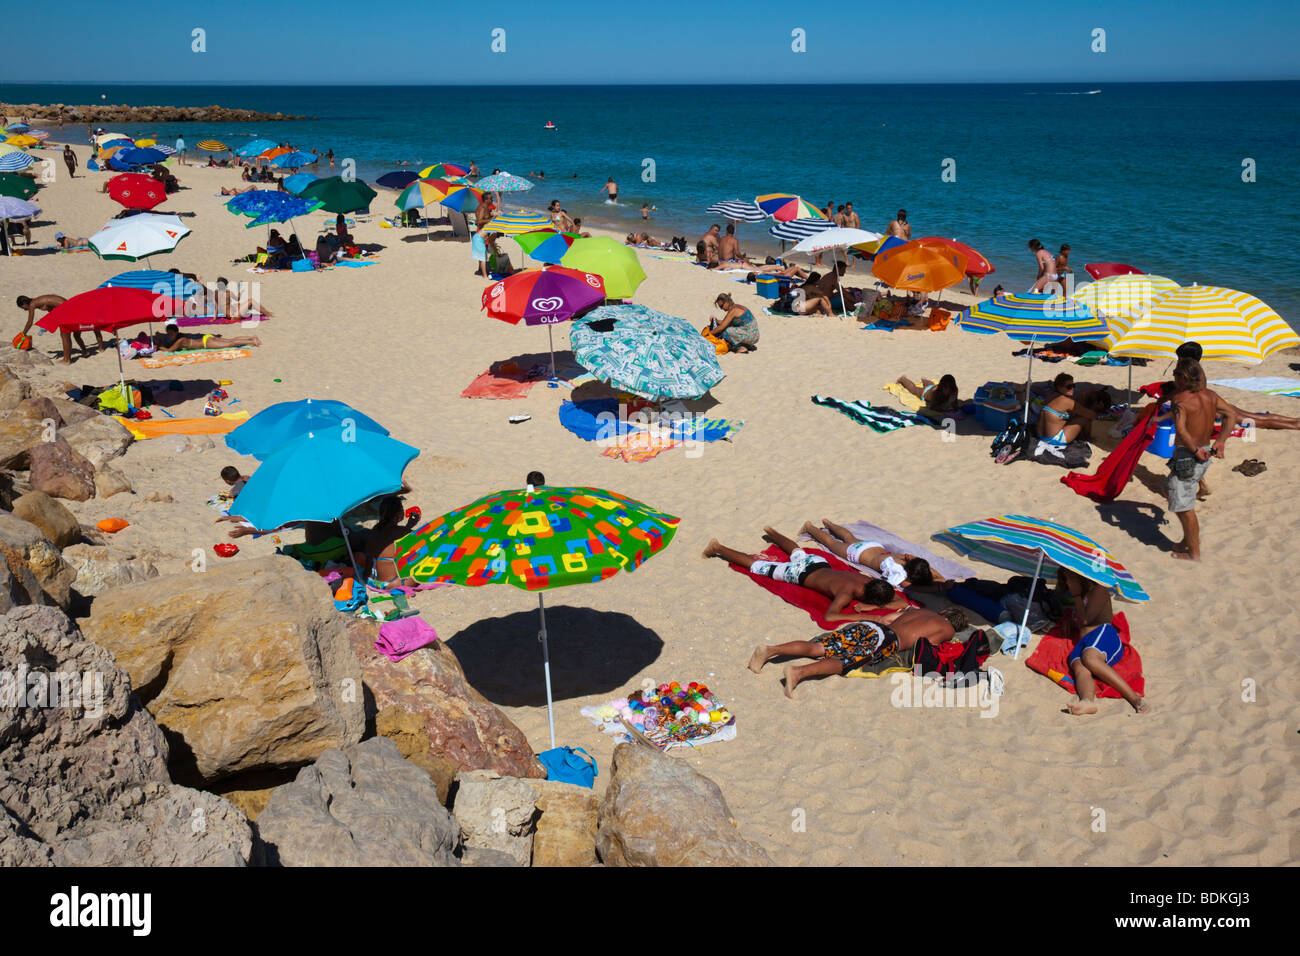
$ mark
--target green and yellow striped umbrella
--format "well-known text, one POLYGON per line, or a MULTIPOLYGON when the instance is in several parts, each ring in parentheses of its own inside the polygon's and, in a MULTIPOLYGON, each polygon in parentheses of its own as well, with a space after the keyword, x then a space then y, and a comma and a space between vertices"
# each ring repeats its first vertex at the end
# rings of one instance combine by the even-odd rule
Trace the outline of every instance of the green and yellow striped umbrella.
POLYGON ((1113 355, 1154 358, 1175 358, 1178 346, 1190 340, 1202 345, 1204 360, 1231 361, 1257 365, 1274 352, 1300 345, 1300 336, 1267 304, 1247 293, 1218 287, 1193 285, 1172 290, 1154 300, 1148 311, 1137 317, 1125 333, 1118 338, 1111 350, 1113 355))

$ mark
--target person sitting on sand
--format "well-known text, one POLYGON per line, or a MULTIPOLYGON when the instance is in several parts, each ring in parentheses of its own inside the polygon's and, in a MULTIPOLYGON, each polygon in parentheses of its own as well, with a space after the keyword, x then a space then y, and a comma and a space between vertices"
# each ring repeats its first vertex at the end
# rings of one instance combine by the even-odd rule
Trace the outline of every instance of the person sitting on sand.
POLYGON ((1104 389, 1093 390, 1081 401, 1075 400, 1075 383, 1073 377, 1067 373, 1060 373, 1053 381, 1053 397, 1043 406, 1037 425, 1037 434, 1047 444, 1059 447, 1064 447, 1090 430, 1092 423, 1104 409, 1109 407, 1109 393, 1104 389))
POLYGON ((379 503, 379 521, 364 537, 360 550, 362 570, 370 587, 376 587, 401 583, 395 564, 395 543, 412 532, 419 520, 418 512, 404 521, 403 499, 397 495, 389 495, 379 503))
POLYGON ((768 526, 764 531, 765 536, 789 555, 789 562, 776 562, 765 558, 759 559, 711 540, 702 555, 707 558, 719 557, 749 570, 754 574, 766 576, 775 580, 804 587, 831 598, 831 603, 823 617, 829 621, 847 621, 876 620, 874 615, 844 611, 853 602, 881 608, 895 600, 894 589, 884 580, 868 577, 857 572, 834 570, 824 558, 805 551, 794 542, 768 526))
POLYGON ((247 318, 256 314, 270 319, 274 315, 259 302, 251 299, 251 291, 256 290, 256 285, 250 283, 247 288, 243 283, 238 283, 235 288, 237 297, 232 301, 229 280, 224 277, 218 277, 214 283, 213 292, 214 313, 217 317, 228 318, 247 318), (249 300, 245 300, 245 291, 250 293, 249 300))
POLYGON ((698 241, 697 246, 700 242, 712 250, 716 259, 720 243, 720 227, 716 224, 710 226, 698 241))
MULTIPOLYGON (((573 232, 577 234, 580 238, 591 238, 592 236, 589 231, 584 231, 581 218, 576 218, 572 220, 573 226, 573 232)), ((567 211, 561 210, 564 215, 567 216, 567 211)))
POLYGON ((231 489, 226 493, 231 500, 237 497, 247 482, 249 476, 243 476, 235 466, 224 466, 219 474, 222 479, 231 489))
POLYGON ((1056 588, 1065 603, 1067 595, 1071 598, 1062 621, 1065 636, 1077 642, 1067 659, 1075 684, 1078 700, 1069 706, 1068 710, 1071 715, 1096 715, 1096 678, 1114 688, 1139 714, 1149 712, 1150 706, 1113 669, 1125 653, 1125 646, 1114 624, 1110 592, 1108 588, 1065 568, 1059 568, 1056 588))
POLYGON ((253 336, 245 336, 228 338, 213 334, 197 334, 181 333, 178 324, 175 320, 168 320, 164 327, 164 331, 156 344, 161 351, 174 352, 185 350, 212 350, 253 347, 258 347, 262 344, 260 338, 253 336))
POLYGON ((879 573, 891 586, 904 590, 914 587, 928 588, 945 580, 943 576, 934 571, 926 560, 906 553, 890 553, 880 542, 859 540, 845 528, 823 518, 824 529, 806 521, 801 530, 808 534, 829 551, 847 562, 863 565, 879 573))
POLYGON ((719 268, 719 262, 715 246, 711 247, 702 240, 696 245, 696 257, 695 264, 702 265, 709 269, 713 270, 719 268))
POLYGON ((758 324, 750 309, 736 304, 728 293, 718 294, 715 300, 715 308, 721 309, 724 313, 723 318, 716 323, 711 320, 710 327, 711 334, 726 341, 732 351, 741 352, 753 351, 759 340, 759 329, 758 324))
MULTIPOLYGON (((815 289, 809 291, 806 282, 804 287, 792 290, 788 308, 791 314, 800 315, 810 315, 814 314, 829 315, 833 314, 832 301, 826 296, 817 294, 815 289)), ((819 275, 814 272, 808 276, 808 281, 814 281, 819 275)))
POLYGON ((718 256, 720 261, 727 263, 741 263, 749 266, 748 260, 740 251, 738 240, 735 236, 735 223, 727 223, 725 235, 721 236, 718 243, 718 256))
POLYGON ((924 407, 939 412, 955 411, 960 405, 957 383, 951 374, 944 374, 937 383, 923 377, 918 384, 905 376, 898 378, 897 383, 924 403, 924 407))
POLYGON ((749 669, 758 674, 766 662, 777 656, 789 656, 821 659, 809 664, 788 664, 784 672, 784 692, 789 699, 800 682, 810 677, 845 674, 861 667, 873 665, 897 653, 909 650, 922 638, 938 645, 950 640, 956 632, 969 626, 963 609, 951 605, 936 613, 927 609, 910 607, 888 614, 848 624, 811 642, 796 641, 775 645, 758 645, 750 656, 749 669))

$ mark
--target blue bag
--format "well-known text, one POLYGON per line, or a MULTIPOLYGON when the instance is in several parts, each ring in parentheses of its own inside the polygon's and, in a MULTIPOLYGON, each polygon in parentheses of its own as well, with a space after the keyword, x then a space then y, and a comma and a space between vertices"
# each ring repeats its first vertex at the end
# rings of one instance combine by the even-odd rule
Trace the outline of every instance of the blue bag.
POLYGON ((293 260, 291 268, 294 272, 314 271, 315 266, 310 259, 301 259, 293 260))
POLYGON ((538 759, 545 769, 549 780, 574 784, 594 790, 594 779, 598 773, 596 761, 582 748, 559 747, 538 754, 538 759))

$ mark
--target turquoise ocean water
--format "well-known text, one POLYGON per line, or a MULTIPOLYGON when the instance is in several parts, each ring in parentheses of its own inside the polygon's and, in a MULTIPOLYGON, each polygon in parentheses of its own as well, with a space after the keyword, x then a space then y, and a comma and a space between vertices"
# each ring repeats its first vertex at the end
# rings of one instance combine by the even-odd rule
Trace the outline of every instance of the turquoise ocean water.
MULTIPOLYGON (((703 210, 712 201, 778 191, 798 193, 818 204, 852 201, 866 228, 881 232, 899 207, 907 208, 915 234, 955 236, 985 253, 998 269, 990 281, 1020 290, 1032 282, 1033 262, 1025 241, 1036 236, 1052 249, 1069 242, 1076 274, 1087 262, 1123 261, 1182 282, 1221 285, 1258 294, 1294 325, 1300 325, 1300 287, 1292 271, 1300 228, 1300 82, 1158 84, 1086 85, 496 87, 0 86, 0 101, 227 106, 316 116, 314 120, 267 124, 175 124, 122 130, 170 142, 182 132, 190 146, 210 135, 235 145, 260 136, 356 159, 360 178, 373 179, 402 159, 417 163, 474 160, 486 173, 497 167, 522 175, 542 169, 547 176, 532 192, 509 195, 506 204, 542 208, 552 198, 590 223, 641 229, 641 203, 656 206, 648 231, 662 238, 681 233, 693 239, 714 219, 703 210), (620 185, 620 205, 604 204, 599 189, 611 175, 620 185), (1243 182, 1243 160, 1253 160, 1255 182, 1243 182), (955 170, 955 181, 944 182, 944 168, 955 170)), ((742 247, 767 238, 764 225, 741 225, 742 247)), ((61 136, 84 142, 84 128, 67 127, 61 136)))

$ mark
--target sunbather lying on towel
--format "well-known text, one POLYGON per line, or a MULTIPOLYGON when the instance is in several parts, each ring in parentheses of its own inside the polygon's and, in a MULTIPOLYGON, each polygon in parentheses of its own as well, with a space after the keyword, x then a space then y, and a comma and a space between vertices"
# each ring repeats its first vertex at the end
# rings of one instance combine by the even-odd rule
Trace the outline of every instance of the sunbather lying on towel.
POLYGON ((918 384, 905 376, 898 378, 897 383, 910 393, 925 403, 924 407, 943 412, 954 410, 960 406, 957 384, 952 374, 944 374, 937 383, 923 377, 918 384))
POLYGON ((256 347, 261 345, 260 337, 252 336, 244 336, 228 338, 212 334, 198 334, 180 333, 178 324, 173 320, 169 320, 165 326, 164 332, 158 339, 156 345, 161 351, 172 352, 183 350, 213 350, 233 348, 256 347))
POLYGON ((888 551, 877 541, 858 541, 850 531, 823 518, 824 529, 807 521, 801 530, 811 536, 832 553, 846 561, 869 567, 878 572, 891 586, 902 589, 917 587, 926 588, 944 580, 943 576, 934 571, 926 560, 909 554, 895 554, 888 551))
POLYGON ((897 597, 892 586, 885 581, 853 572, 834 570, 825 559, 800 549, 794 541, 769 527, 764 529, 765 536, 789 555, 789 562, 777 562, 760 559, 720 544, 716 539, 710 541, 703 553, 704 557, 720 557, 747 569, 752 573, 810 589, 832 599, 824 618, 828 621, 852 621, 877 620, 876 616, 858 613, 844 613, 844 609, 854 602, 875 607, 894 607, 907 603, 897 597))
POLYGON ((784 671, 785 695, 791 698, 796 685, 811 676, 841 675, 860 667, 874 664, 893 654, 910 649, 922 638, 936 644, 946 642, 967 625, 967 618, 960 608, 948 607, 937 613, 923 608, 906 608, 889 615, 849 624, 810 642, 797 641, 774 645, 760 645, 753 651, 749 663, 750 670, 758 674, 766 662, 777 656, 792 656, 818 659, 813 663, 787 666, 784 671))
POLYGON ((1076 715, 1097 714, 1095 677, 1101 679, 1113 688, 1140 714, 1149 711, 1149 705, 1113 670, 1126 650, 1114 624, 1109 588, 1062 567, 1058 572, 1057 589, 1063 597, 1067 594, 1073 598, 1073 605, 1067 609, 1062 621, 1066 636, 1078 641, 1067 658, 1079 700, 1069 706, 1069 713, 1076 715))

